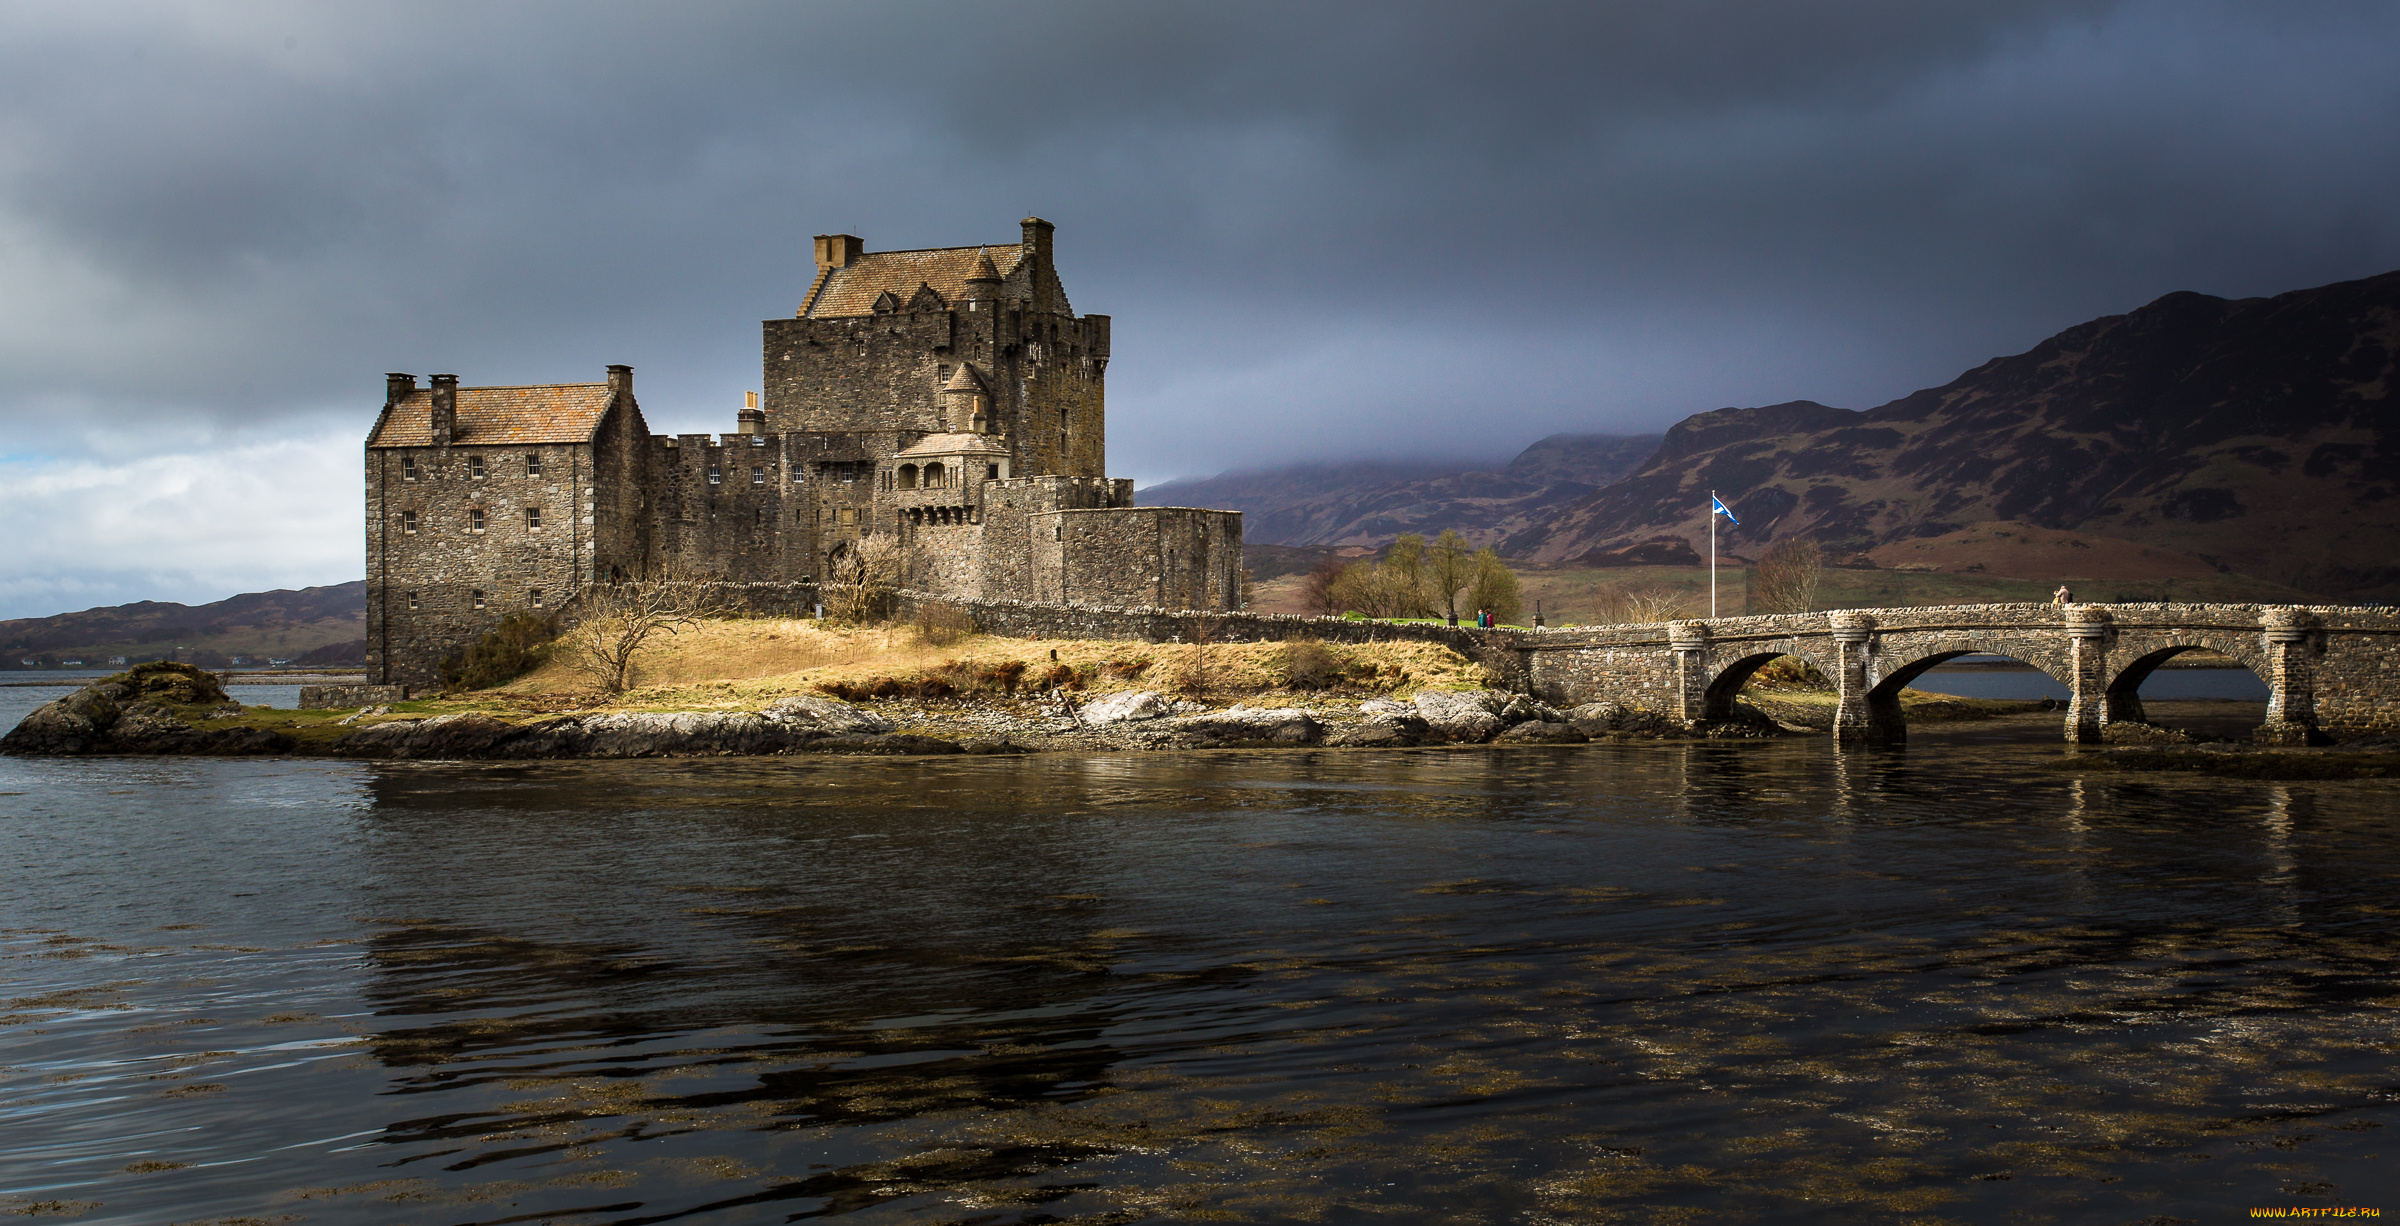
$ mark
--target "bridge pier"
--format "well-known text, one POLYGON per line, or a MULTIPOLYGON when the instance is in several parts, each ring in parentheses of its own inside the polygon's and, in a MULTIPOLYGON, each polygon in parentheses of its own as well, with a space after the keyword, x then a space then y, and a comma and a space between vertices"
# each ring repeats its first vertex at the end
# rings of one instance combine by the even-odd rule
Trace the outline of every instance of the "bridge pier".
POLYGON ((2102 742, 2105 725, 2110 719, 2108 686, 2109 678, 2106 665, 2109 625, 2104 621, 2089 617, 2089 611, 2073 610, 2066 625, 2070 649, 2070 698, 2064 731, 2066 741, 2087 744, 2102 742))
POLYGON ((2293 610, 2271 610, 2262 617, 2261 643, 2266 662, 2264 681, 2269 692, 2265 720, 2255 736, 2261 743, 2307 745, 2318 725, 2315 698, 2317 670, 2310 629, 2293 610))
POLYGON ((1875 680, 1870 676, 1869 665, 1872 622, 1864 618, 1837 615, 1829 619, 1837 702, 1833 731, 1837 740, 1856 743, 1889 743, 1890 734, 1897 730, 1878 718, 1869 698, 1875 680))

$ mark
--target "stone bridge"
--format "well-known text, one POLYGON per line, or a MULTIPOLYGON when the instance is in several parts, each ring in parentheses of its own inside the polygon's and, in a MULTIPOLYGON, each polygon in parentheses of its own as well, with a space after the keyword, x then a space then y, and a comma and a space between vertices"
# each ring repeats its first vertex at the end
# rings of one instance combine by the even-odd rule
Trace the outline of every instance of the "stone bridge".
POLYGON ((1906 739, 1899 693, 1925 671, 1962 655, 1989 654, 2013 658, 2039 669, 2071 691, 2064 731, 2069 741, 2098 742, 2109 722, 2144 722, 2138 689, 2152 671, 2177 654, 2204 648, 2239 661, 2265 682, 2269 697, 2259 739, 2277 744, 2400 730, 2400 610, 2348 607, 2161 603, 2109 605, 2000 604, 1836 611, 1530 632, 1517 638, 1531 692, 1554 704, 1614 700, 1661 711, 1691 723, 1729 718, 1741 687, 1759 668, 1780 655, 1795 656, 1816 666, 1838 689, 1837 736, 1891 744, 1906 739))

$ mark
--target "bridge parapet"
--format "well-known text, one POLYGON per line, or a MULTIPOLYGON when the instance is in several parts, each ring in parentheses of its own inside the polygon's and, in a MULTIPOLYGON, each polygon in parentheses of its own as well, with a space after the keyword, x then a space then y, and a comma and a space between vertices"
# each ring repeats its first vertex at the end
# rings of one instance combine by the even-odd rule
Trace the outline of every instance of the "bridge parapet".
POLYGON ((1843 610, 1530 631, 1515 636, 1534 692, 1559 704, 1608 699, 1650 708, 1694 724, 1731 715, 1734 698, 1752 673, 1779 654, 1803 658, 1835 683, 1838 735, 1891 742, 1905 738, 1898 693, 1923 672, 1965 654, 1989 654, 2017 659, 2044 671, 2069 689, 2066 736, 2077 741, 2097 741, 2111 722, 2142 722, 2139 687, 2156 667, 2182 652, 2207 649, 2237 660, 2266 682, 2270 700, 2260 739, 2293 743, 2317 735, 2400 731, 2400 610, 2368 607, 2177 603, 2103 605, 2015 603, 1843 610))

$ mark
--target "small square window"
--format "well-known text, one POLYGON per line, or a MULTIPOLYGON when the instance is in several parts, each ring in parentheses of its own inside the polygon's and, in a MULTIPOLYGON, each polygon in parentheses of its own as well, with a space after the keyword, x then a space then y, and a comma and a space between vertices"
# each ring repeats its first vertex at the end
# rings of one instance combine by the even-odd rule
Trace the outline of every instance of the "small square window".
POLYGON ((411 510, 405 510, 401 514, 402 531, 406 534, 414 534, 418 532, 418 512, 411 510))
POLYGON ((468 531, 478 533, 485 531, 484 511, 480 509, 469 509, 468 514, 468 531))
POLYGON ((406 604, 408 609, 412 611, 418 610, 420 606, 419 601, 418 593, 411 591, 406 594, 406 604))
POLYGON ((403 481, 415 481, 417 477, 417 467, 415 458, 403 456, 401 462, 401 473, 403 481))
POLYGON ((752 471, 752 478, 753 484, 765 484, 765 470, 763 466, 753 466, 752 471))
POLYGON ((539 608, 543 607, 543 597, 541 589, 537 588, 528 589, 528 600, 530 607, 539 608))
POLYGON ((486 608, 486 596, 484 590, 476 589, 471 592, 472 608, 481 609, 486 608))
POLYGON ((528 453, 525 458, 525 472, 528 477, 540 477, 542 473, 542 457, 537 453, 528 453))
POLYGON ((542 510, 538 507, 527 507, 525 511, 526 528, 531 531, 539 531, 542 527, 542 510))
POLYGON ((468 456, 468 475, 472 478, 479 479, 485 476, 485 470, 484 459, 480 454, 468 456))

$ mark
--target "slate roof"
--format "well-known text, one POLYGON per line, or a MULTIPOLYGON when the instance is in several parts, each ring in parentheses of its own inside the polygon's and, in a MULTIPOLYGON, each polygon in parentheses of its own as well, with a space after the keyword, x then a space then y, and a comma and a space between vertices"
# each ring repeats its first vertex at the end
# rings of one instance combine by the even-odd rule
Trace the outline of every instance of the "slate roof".
MULTIPOLYGON (((462 387, 457 390, 453 443, 469 445, 496 445, 589 442, 612 401, 607 383, 500 387, 462 387)), ((368 447, 430 446, 431 391, 421 388, 393 405, 368 447)))
POLYGON ((897 459, 921 456, 935 457, 972 454, 1010 455, 1008 449, 995 443, 985 435, 970 433, 947 433, 931 435, 895 454, 897 459))
POLYGON ((988 261, 1002 277, 1013 271, 1024 255, 1021 245, 1002 245, 864 253, 844 268, 822 270, 797 315, 804 318, 871 316, 876 298, 887 291, 906 303, 921 285, 928 285, 946 301, 955 302, 964 296, 966 281, 977 272, 979 263, 988 261))

